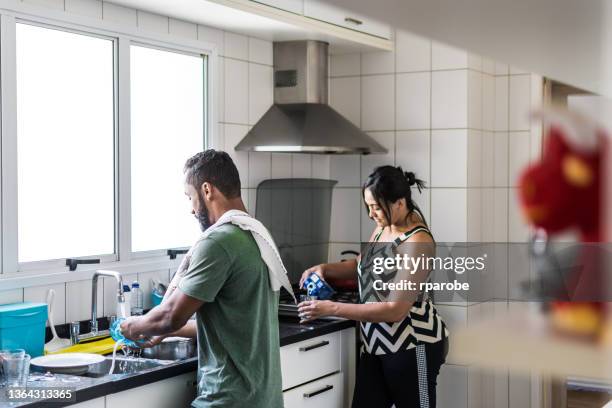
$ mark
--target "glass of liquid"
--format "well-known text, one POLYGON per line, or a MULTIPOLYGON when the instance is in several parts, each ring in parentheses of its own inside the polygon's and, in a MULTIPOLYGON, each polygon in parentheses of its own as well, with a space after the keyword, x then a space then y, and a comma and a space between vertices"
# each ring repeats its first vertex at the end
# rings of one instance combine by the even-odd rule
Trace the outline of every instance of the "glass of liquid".
MULTIPOLYGON (((318 300, 318 297, 316 296, 304 295, 300 295, 299 298, 300 303, 307 301, 318 300)), ((300 318, 300 323, 303 323, 310 317, 306 314, 299 313, 298 315, 300 318)))

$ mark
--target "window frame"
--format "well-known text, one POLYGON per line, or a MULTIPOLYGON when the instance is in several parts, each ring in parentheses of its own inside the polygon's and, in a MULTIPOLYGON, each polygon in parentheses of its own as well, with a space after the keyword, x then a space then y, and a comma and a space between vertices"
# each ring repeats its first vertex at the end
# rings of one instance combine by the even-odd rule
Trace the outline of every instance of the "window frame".
POLYGON ((25 4, 17 4, 8 9, 0 7, 0 135, 2 148, 0 152, 1 184, 0 280, 14 285, 40 278, 41 282, 61 280, 65 282, 86 279, 97 269, 113 269, 129 273, 153 267, 159 269, 176 267, 181 259, 170 260, 165 249, 131 253, 131 196, 130 45, 136 45, 199 56, 203 58, 204 108, 203 146, 207 148, 217 140, 215 124, 217 120, 214 106, 218 61, 217 45, 199 40, 178 37, 167 34, 143 33, 135 28, 119 26, 111 22, 73 15, 53 10, 44 10, 25 4), (114 222, 115 238, 115 253, 96 256, 80 257, 76 259, 100 259, 100 264, 79 265, 76 271, 69 271, 64 259, 18 263, 17 191, 16 72, 16 23, 21 23, 112 40, 114 61, 114 146, 115 218, 114 222))

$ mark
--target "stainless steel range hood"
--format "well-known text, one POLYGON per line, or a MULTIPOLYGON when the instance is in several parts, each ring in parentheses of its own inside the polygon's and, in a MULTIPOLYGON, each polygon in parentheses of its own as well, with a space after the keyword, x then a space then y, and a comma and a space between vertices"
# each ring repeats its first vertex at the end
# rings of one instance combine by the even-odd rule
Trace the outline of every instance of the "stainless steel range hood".
POLYGON ((323 42, 308 40, 306 41, 274 42, 274 104, 253 127, 240 143, 236 146, 236 150, 247 151, 305 153, 334 154, 354 154, 387 153, 386 149, 328 105, 328 44, 323 42))

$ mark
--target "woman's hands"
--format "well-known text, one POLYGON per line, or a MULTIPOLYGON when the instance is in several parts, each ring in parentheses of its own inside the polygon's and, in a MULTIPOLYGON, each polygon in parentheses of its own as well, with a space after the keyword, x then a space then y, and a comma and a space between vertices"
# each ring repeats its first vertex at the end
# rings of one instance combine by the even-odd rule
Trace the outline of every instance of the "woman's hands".
POLYGON ((301 319, 300 323, 311 321, 321 317, 337 315, 338 303, 327 300, 311 300, 309 301, 304 301, 298 305, 298 312, 301 319))
POLYGON ((303 284, 306 278, 314 272, 315 273, 323 280, 325 280, 324 273, 325 268, 325 264, 321 264, 312 267, 303 272, 299 284, 300 288, 303 288, 303 284))

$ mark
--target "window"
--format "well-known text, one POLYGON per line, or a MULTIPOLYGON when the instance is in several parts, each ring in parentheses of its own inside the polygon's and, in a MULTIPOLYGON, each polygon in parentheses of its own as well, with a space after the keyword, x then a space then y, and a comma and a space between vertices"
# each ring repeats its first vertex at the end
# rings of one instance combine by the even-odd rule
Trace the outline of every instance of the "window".
POLYGON ((131 186, 132 252, 190 246, 198 235, 198 223, 191 214, 190 204, 184 194, 183 166, 187 159, 204 148, 205 130, 205 77, 206 59, 203 57, 138 46, 131 46, 131 186))
POLYGON ((115 253, 114 94, 114 44, 112 40, 19 23, 16 25, 17 105, 18 261, 25 262, 84 256, 111 254, 115 253))

